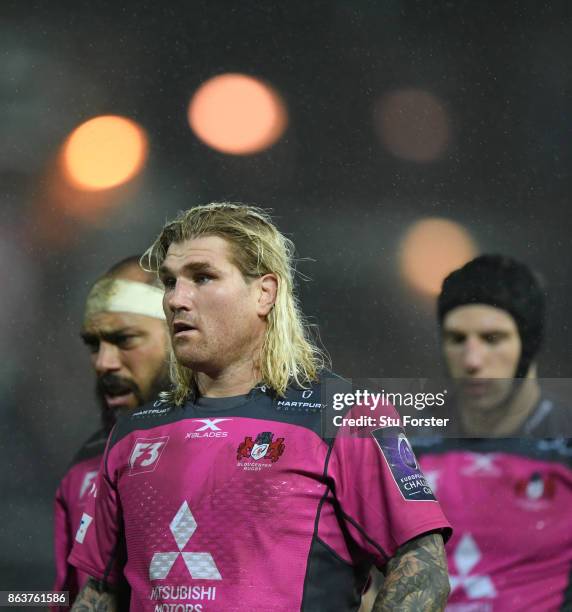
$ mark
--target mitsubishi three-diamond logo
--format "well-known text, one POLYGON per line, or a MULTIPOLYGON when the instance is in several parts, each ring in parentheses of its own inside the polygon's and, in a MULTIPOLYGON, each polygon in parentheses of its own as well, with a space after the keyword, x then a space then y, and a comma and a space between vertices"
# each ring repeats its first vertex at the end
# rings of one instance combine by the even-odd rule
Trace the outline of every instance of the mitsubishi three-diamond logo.
POLYGON ((163 579, 167 577, 177 558, 181 555, 190 574, 193 579, 221 580, 222 578, 211 554, 206 552, 182 552, 197 528, 197 524, 189 508, 187 501, 184 501, 169 526, 179 550, 174 552, 158 552, 154 554, 150 565, 149 574, 151 580, 163 579))
POLYGON ((476 575, 471 573, 482 557, 481 553, 474 539, 469 533, 465 533, 462 537, 453 554, 453 558, 459 575, 450 575, 451 592, 454 592, 458 587, 463 588, 470 599, 485 598, 492 598, 496 597, 497 593, 491 578, 487 575, 476 575))

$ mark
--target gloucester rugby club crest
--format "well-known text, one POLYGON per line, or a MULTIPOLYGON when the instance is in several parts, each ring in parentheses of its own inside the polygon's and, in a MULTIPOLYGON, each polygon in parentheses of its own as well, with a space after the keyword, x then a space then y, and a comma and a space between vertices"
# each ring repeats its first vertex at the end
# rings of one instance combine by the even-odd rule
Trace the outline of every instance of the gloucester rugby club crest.
POLYGON ((260 464, 265 464, 270 465, 278 460, 285 450, 284 438, 279 438, 273 440, 274 434, 270 432, 263 432, 258 434, 255 440, 251 437, 245 437, 244 441, 238 446, 237 453, 237 459, 239 463, 248 461, 259 462, 264 459, 270 460, 270 464, 266 461, 260 464))

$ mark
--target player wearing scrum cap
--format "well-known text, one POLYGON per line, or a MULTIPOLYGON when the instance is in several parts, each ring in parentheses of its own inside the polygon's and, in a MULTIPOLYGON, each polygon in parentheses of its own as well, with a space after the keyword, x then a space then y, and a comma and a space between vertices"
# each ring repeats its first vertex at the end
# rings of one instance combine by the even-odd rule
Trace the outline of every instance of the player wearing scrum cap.
POLYGON ((78 529, 89 490, 97 474, 107 438, 119 413, 130 411, 156 397, 160 391, 168 388, 167 348, 168 338, 162 306, 162 290, 156 287, 156 276, 140 269, 138 257, 131 257, 116 264, 94 284, 87 298, 81 337, 91 353, 91 362, 96 375, 96 393, 100 407, 102 426, 80 449, 57 489, 55 509, 55 546, 56 578, 54 590, 68 590, 72 602, 88 577, 66 562, 72 547, 74 535, 78 529))
POLYGON ((568 410, 543 393, 537 379, 537 355, 543 339, 545 301, 543 288, 529 268, 508 256, 482 255, 445 278, 438 302, 438 315, 444 359, 450 376, 454 379, 460 422, 456 439, 417 440, 416 451, 424 471, 455 530, 448 548, 451 593, 448 610, 460 612, 533 610, 537 612, 572 609, 572 533, 570 509, 572 505, 572 448, 566 436, 570 431, 568 410))
POLYGON ((404 436, 377 431, 361 437, 337 433, 334 438, 324 435, 325 406, 331 405, 327 382, 339 387, 347 384, 324 370, 320 352, 309 339, 293 290, 292 243, 281 234, 263 210, 248 206, 215 203, 190 209, 166 225, 148 253, 150 267, 158 271, 165 289, 164 306, 173 344, 172 378, 176 386, 161 405, 138 410, 119 422, 111 436, 97 481, 97 497, 91 497, 86 514, 90 519, 80 527, 70 560, 93 577, 76 601, 75 610, 114 609, 116 576, 123 574, 131 586, 131 611, 183 610, 193 612, 252 610, 357 610, 371 564, 384 568, 387 577, 377 605, 379 610, 442 610, 449 590, 442 534, 448 536, 449 526, 429 489, 415 498, 401 485, 406 477, 422 478, 404 436))

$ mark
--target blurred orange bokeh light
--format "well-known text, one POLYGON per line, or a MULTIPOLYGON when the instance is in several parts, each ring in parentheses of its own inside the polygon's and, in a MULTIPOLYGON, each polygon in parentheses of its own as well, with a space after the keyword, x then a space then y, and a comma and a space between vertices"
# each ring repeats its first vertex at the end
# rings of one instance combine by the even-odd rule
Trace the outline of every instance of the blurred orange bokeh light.
POLYGON ((115 187, 128 181, 140 171, 146 159, 148 147, 146 134, 135 122, 120 116, 107 115, 96 117, 84 123, 74 130, 65 143, 63 149, 63 161, 66 176, 75 187, 86 190, 101 190, 115 187))
POLYGON ((213 78, 202 85, 194 95, 189 105, 188 114, 189 124, 197 136, 208 145, 219 151, 236 155, 244 155, 259 152, 273 145, 283 133, 287 124, 287 114, 285 106, 280 97, 270 86, 252 77, 240 74, 225 74, 213 78))
POLYGON ((440 291, 443 280, 448 274, 476 256, 477 252, 476 244, 470 235, 461 225, 449 220, 440 218, 427 218, 416 223, 407 231, 400 246, 400 269, 405 280, 417 290, 425 294, 436 296, 440 291))

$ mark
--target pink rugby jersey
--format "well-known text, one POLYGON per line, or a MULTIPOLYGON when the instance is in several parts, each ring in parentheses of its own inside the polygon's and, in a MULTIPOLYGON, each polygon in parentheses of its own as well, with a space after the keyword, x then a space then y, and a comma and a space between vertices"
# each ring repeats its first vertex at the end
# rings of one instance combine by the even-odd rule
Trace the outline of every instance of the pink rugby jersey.
POLYGON ((526 611, 543 612, 572 609, 572 443, 556 436, 560 433, 556 429, 550 439, 471 439, 416 441, 415 448, 425 474, 455 531, 447 547, 451 590, 447 612, 514 612, 526 611))
POLYGON ((382 567, 405 541, 432 530, 449 530, 449 526, 427 485, 414 490, 414 482, 424 482, 404 435, 393 427, 360 437, 338 434, 333 440, 323 437, 328 399, 322 392, 324 385, 317 383, 307 390, 291 388, 283 399, 261 386, 238 398, 202 398, 181 408, 159 403, 119 421, 109 441, 91 506, 85 510, 70 561, 97 579, 114 582, 121 568, 131 587, 131 610, 189 612, 216 610, 357 610, 371 564, 382 567))
MULTIPOLYGON (((67 559, 71 552, 75 534, 79 526, 91 486, 95 483, 96 478, 104 451, 107 438, 107 434, 101 430, 91 436, 76 455, 70 467, 62 479, 56 493, 54 513, 54 551, 56 570, 56 576, 53 591, 69 591, 71 602, 75 599, 79 590, 89 577, 68 563, 67 559)), ((55 606, 52 610, 59 610, 61 607, 55 606)))

